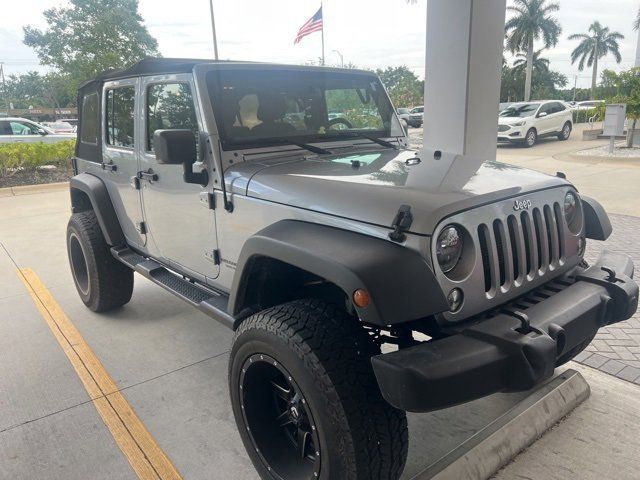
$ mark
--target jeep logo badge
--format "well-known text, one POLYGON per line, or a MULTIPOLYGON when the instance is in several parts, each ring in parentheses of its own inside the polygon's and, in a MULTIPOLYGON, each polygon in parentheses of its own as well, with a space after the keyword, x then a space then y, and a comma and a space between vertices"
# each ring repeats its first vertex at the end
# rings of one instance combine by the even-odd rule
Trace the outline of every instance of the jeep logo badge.
POLYGON ((527 199, 523 199, 525 200, 515 200, 514 203, 513 208, 515 211, 524 210, 531 208, 532 204, 531 200, 527 199))

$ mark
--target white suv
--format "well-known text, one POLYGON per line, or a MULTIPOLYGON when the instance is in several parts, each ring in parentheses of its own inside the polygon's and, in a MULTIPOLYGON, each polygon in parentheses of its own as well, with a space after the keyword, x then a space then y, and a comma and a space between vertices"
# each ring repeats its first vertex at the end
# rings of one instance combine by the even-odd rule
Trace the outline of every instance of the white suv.
POLYGON ((499 113, 497 141, 501 142, 520 143, 528 147, 532 147, 540 137, 555 136, 560 140, 567 140, 570 136, 572 128, 572 111, 561 101, 534 101, 515 103, 499 113))

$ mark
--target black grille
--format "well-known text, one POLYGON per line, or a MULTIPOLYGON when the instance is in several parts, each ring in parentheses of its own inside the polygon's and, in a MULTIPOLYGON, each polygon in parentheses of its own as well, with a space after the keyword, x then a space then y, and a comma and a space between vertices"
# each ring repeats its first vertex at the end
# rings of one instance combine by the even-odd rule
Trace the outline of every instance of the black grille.
POLYGON ((478 228, 479 243, 484 273, 485 291, 492 297, 500 287, 504 293, 522 284, 525 276, 531 279, 544 276, 551 270, 559 265, 564 255, 562 219, 560 206, 557 202, 529 211, 524 211, 519 215, 512 215, 494 220, 490 225, 480 224, 478 228))
POLYGON ((499 125, 498 127, 498 131, 500 132, 504 132, 508 130, 509 130, 510 127, 506 125, 499 125))

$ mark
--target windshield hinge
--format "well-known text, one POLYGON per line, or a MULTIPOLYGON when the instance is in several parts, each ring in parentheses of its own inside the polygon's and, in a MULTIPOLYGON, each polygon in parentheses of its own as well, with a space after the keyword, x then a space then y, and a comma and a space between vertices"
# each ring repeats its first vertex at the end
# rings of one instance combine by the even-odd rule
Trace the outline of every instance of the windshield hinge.
POLYGON ((209 192, 201 192, 200 195, 200 201, 203 206, 209 209, 215 209, 216 207, 215 197, 213 193, 209 192))
POLYGON ((406 238, 405 232, 409 230, 412 224, 413 217, 411 213, 411 207, 408 205, 401 205, 393 221, 392 226, 395 230, 388 235, 390 239, 395 242, 403 242, 406 238))

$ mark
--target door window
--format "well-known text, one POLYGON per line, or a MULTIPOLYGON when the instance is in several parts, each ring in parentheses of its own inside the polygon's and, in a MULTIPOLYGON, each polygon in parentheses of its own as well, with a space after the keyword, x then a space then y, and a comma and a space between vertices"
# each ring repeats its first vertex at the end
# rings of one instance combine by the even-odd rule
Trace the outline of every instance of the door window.
POLYGON ((30 123, 25 122, 13 121, 9 121, 13 136, 14 135, 34 135, 38 134, 41 129, 35 125, 30 123))
POLYGON ((111 146, 129 148, 133 148, 134 144, 134 112, 135 87, 120 87, 106 91, 106 143, 111 146))
POLYGON ((556 102, 555 101, 553 108, 553 113, 558 113, 563 111, 567 109, 566 108, 562 103, 556 102))
POLYGON ((540 117, 540 116, 543 112, 548 114, 546 115, 549 115, 551 112, 551 104, 545 104, 541 106, 537 116, 540 117))
POLYGON ((156 130, 165 129, 187 129, 192 131, 197 141, 198 135, 198 127, 194 104, 190 87, 185 83, 167 83, 165 84, 155 84, 148 87, 147 94, 147 103, 146 120, 147 124, 146 145, 146 151, 153 151, 153 136, 156 130))
POLYGON ((98 93, 91 93, 83 97, 82 110, 81 141, 82 143, 97 144, 98 134, 98 93))

